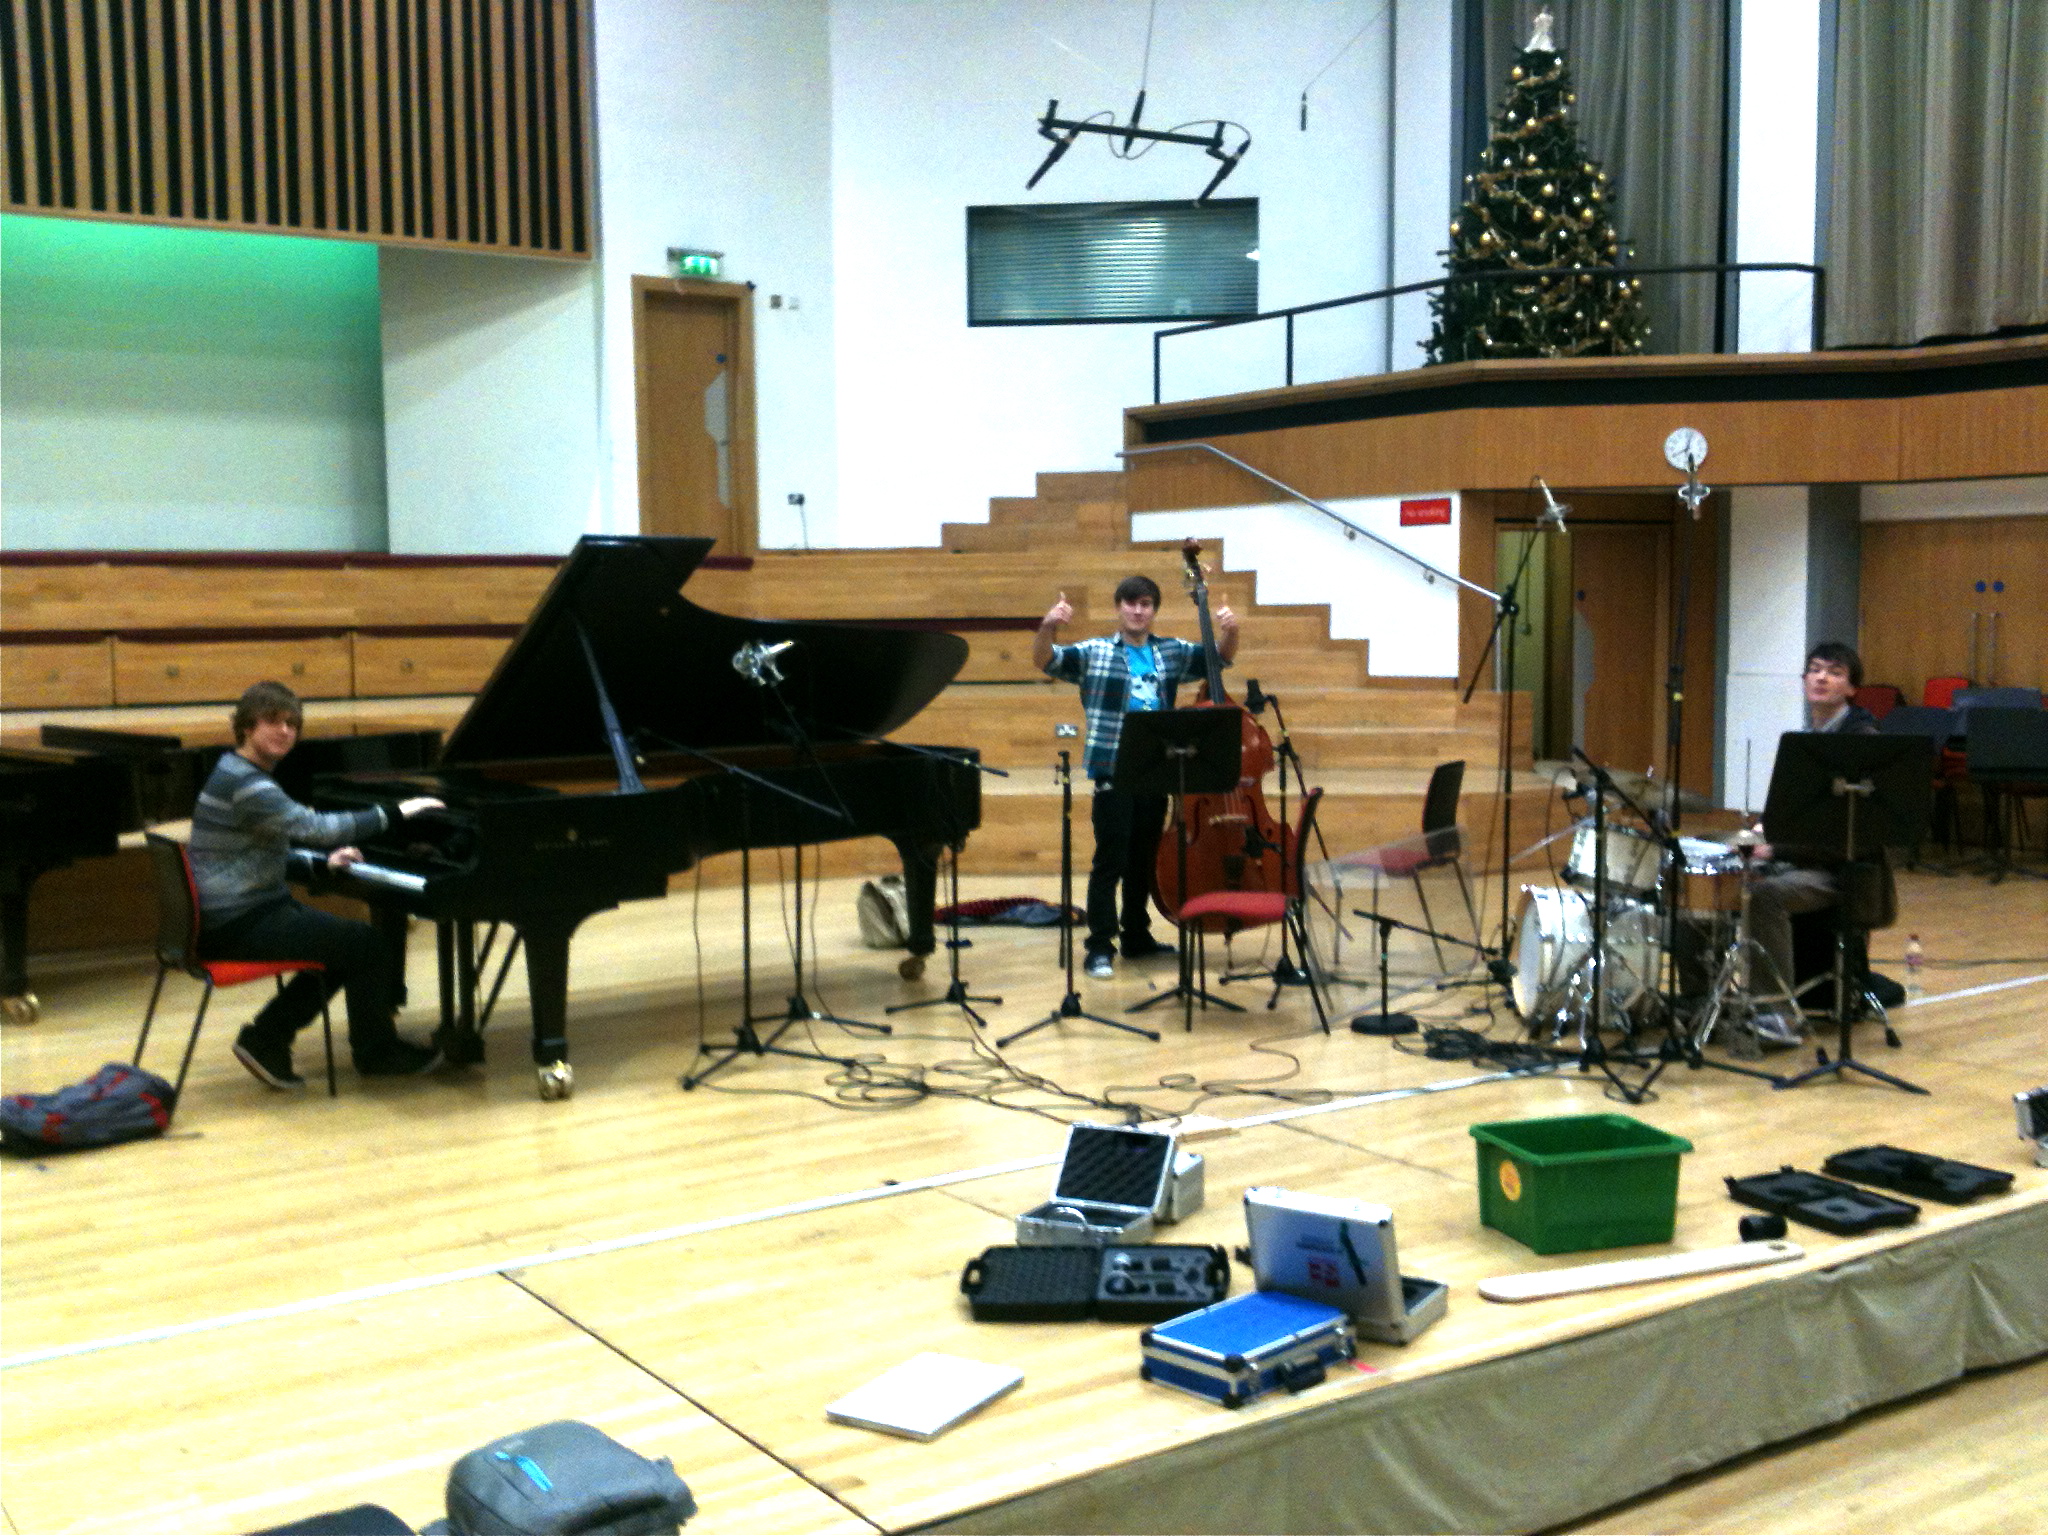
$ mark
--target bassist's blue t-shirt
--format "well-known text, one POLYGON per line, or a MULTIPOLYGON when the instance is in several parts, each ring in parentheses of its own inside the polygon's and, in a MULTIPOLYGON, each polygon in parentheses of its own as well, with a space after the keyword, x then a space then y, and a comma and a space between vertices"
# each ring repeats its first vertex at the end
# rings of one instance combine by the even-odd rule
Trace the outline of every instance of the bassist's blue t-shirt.
POLYGON ((1125 646, 1125 657, 1128 674, 1128 689, 1125 706, 1127 712, 1159 710, 1162 706, 1159 671, 1154 647, 1149 643, 1143 646, 1125 646))

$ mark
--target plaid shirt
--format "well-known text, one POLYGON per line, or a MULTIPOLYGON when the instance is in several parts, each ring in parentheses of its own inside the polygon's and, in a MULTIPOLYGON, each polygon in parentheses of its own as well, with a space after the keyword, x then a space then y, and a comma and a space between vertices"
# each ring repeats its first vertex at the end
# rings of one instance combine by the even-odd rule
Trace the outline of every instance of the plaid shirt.
MULTIPOLYGON (((1051 677, 1079 684, 1086 722, 1085 770, 1090 779, 1104 783, 1112 776, 1129 690, 1129 671, 1125 645, 1121 634, 1056 645, 1044 671, 1051 677)), ((1176 684, 1206 675, 1202 646, 1187 641, 1154 635, 1152 645, 1159 676, 1162 707, 1173 707, 1176 684)))

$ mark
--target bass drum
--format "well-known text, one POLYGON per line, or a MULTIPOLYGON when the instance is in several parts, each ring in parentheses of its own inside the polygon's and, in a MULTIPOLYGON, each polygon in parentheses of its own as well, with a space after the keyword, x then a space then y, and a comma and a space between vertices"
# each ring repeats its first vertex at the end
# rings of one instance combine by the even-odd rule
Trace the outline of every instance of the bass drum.
MULTIPOLYGON (((1549 1022, 1559 1025, 1589 1004, 1591 983, 1592 916, 1586 895, 1576 890, 1525 886, 1517 945, 1514 1002, 1533 1033, 1549 1022)), ((1660 954, 1654 910, 1640 903, 1624 902, 1609 911, 1604 969, 1605 1015, 1616 1018, 1644 997, 1657 983, 1660 954)))

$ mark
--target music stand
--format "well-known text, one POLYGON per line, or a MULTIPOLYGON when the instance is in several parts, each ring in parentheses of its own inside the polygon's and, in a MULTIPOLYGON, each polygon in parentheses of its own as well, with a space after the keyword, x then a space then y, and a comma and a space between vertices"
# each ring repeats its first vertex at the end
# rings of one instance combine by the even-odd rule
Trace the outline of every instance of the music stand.
POLYGON ((1191 1033, 1194 998, 1241 1013, 1240 1005, 1211 997, 1194 983, 1193 934, 1178 915, 1187 898, 1187 832, 1184 809, 1187 794, 1225 794, 1238 789, 1243 767, 1243 714, 1237 709, 1181 708, 1126 713, 1111 778, 1111 789, 1133 796, 1174 796, 1176 810, 1171 830, 1175 841, 1175 906, 1179 969, 1175 988, 1124 1011, 1137 1012, 1177 998, 1184 1004, 1184 1027, 1191 1033))
POLYGON ((1772 844, 1842 849, 1843 885, 1837 905, 1834 976, 1837 1055, 1832 1061, 1822 1048, 1816 1068, 1775 1081, 1775 1088, 1793 1087, 1816 1078, 1854 1071, 1909 1092, 1925 1094, 1928 1090, 1854 1060, 1851 1039, 1854 1012, 1847 983, 1847 944, 1850 865, 1882 859, 1885 847, 1915 844, 1925 833, 1932 805, 1934 749, 1931 737, 1802 732, 1781 736, 1764 811, 1764 835, 1772 844))

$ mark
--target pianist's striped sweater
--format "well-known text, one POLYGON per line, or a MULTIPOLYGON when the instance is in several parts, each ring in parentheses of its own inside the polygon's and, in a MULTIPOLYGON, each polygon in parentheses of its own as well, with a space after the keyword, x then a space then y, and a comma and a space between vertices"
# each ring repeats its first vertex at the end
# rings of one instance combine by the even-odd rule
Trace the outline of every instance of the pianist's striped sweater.
POLYGON ((214 926, 287 895, 287 854, 292 843, 327 848, 338 847, 385 830, 390 821, 382 808, 326 813, 318 812, 291 799, 268 773, 233 750, 223 754, 199 793, 193 816, 189 848, 204 926, 214 926))

